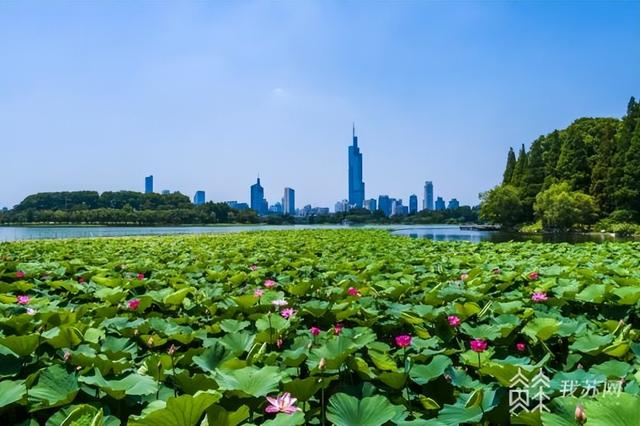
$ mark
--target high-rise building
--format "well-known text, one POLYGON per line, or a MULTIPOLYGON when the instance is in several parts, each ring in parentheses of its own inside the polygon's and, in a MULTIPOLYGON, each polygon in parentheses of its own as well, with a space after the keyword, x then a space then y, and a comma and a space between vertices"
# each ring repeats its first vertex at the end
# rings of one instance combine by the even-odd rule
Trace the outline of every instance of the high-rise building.
POLYGON ((205 191, 201 190, 197 191, 196 190, 193 201, 195 205, 200 205, 205 204, 205 191))
POLYGON ((387 195, 380 195, 378 199, 378 210, 381 210, 384 214, 386 216, 390 216, 392 212, 392 206, 390 197, 387 195))
POLYGON ((433 210, 434 208, 433 191, 433 185, 431 181, 426 181, 424 187, 424 189, 423 210, 433 210))
POLYGON ((161 191, 161 195, 170 195, 171 193, 172 192, 168 189, 165 189, 161 191))
POLYGON ((445 202, 442 197, 437 197, 437 198, 435 202, 435 210, 438 211, 445 210, 445 202))
POLYGON ((291 188, 286 187, 284 190, 284 195, 282 203, 283 209, 284 214, 295 215, 295 191, 291 188))
POLYGON ((335 205, 335 212, 337 213, 341 212, 345 212, 349 210, 349 204, 348 200, 344 199, 345 200, 338 201, 335 205))
POLYGON ((417 212, 418 206, 418 199, 416 195, 414 194, 412 194, 409 198, 409 214, 414 214, 417 212))
POLYGON ((281 203, 280 202, 276 202, 276 203, 270 206, 269 207, 269 211, 270 213, 281 214, 283 213, 283 208, 281 203))
POLYGON ((352 144, 348 149, 348 200, 349 206, 353 206, 362 208, 365 195, 365 183, 363 182, 362 155, 358 146, 358 139, 355 133, 355 124, 353 127, 352 140, 352 144))
POLYGON ((377 209, 377 200, 372 198, 373 199, 368 199, 364 201, 363 207, 368 210, 372 212, 376 211, 377 209))
POLYGON ((258 176, 257 182, 250 187, 250 204, 251 208, 259 215, 264 215, 269 210, 264 208, 264 202, 263 204, 264 196, 264 190, 260 183, 260 179, 258 176))
POLYGON ((146 177, 145 178, 145 193, 153 193, 153 175, 151 175, 146 177))
POLYGON ((460 206, 458 201, 456 198, 452 198, 448 203, 447 209, 454 210, 454 209, 458 209, 460 206))

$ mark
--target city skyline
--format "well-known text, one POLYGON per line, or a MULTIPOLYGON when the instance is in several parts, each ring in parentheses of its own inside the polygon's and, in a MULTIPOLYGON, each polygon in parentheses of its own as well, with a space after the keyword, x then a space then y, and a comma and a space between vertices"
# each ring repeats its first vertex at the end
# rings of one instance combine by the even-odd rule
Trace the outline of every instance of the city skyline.
POLYGON ((639 2, 589 2, 575 8, 571 3, 451 3, 417 2, 361 4, 329 2, 248 3, 60 3, 4 2, 0 4, 0 34, 6 66, 0 72, 6 90, 0 90, 0 141, 3 166, 0 170, 0 206, 12 207, 31 193, 91 189, 101 191, 138 190, 140 175, 154 173, 156 189, 173 188, 190 195, 203 189, 211 200, 245 199, 252 172, 259 171, 265 183, 265 199, 279 200, 285 186, 294 185, 299 205, 331 206, 345 195, 344 129, 358 122, 358 137, 366 141, 364 174, 369 200, 379 194, 420 194, 425 177, 437 183, 437 193, 469 205, 478 204, 477 194, 500 183, 508 147, 518 147, 582 117, 622 117, 628 97, 640 94, 639 2))

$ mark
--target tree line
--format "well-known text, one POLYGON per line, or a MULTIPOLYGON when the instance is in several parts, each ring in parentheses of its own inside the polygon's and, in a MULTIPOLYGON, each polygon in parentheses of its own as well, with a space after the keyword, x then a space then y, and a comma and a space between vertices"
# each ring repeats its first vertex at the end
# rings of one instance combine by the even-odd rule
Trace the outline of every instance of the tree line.
POLYGON ((536 222, 539 227, 549 229, 568 229, 588 226, 600 221, 637 223, 640 216, 640 103, 631 96, 626 114, 622 119, 610 118, 579 118, 564 130, 556 130, 535 140, 527 150, 523 143, 517 155, 511 147, 508 153, 502 183, 488 192, 481 194, 481 219, 509 227, 536 222))

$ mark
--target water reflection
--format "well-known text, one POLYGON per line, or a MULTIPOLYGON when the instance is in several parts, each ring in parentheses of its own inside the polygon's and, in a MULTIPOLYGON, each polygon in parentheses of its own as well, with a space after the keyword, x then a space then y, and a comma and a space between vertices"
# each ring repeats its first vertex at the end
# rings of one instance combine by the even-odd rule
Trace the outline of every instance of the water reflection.
POLYGON ((424 238, 436 241, 467 241, 476 243, 481 242, 491 242, 495 243, 508 242, 520 242, 529 241, 543 243, 583 243, 590 242, 599 243, 617 241, 637 241, 639 239, 618 237, 605 233, 584 234, 562 233, 525 234, 495 231, 482 231, 462 230, 457 227, 436 228, 423 228, 403 229, 394 231, 393 235, 406 236, 413 238, 424 238))

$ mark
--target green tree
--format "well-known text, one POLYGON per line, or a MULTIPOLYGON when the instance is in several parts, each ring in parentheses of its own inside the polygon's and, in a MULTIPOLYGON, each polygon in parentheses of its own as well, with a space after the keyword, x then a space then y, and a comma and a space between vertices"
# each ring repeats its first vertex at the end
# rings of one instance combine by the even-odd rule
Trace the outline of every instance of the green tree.
POLYGON ((570 126, 565 133, 565 137, 562 146, 557 166, 558 175, 559 179, 570 183, 572 189, 586 192, 589 188, 590 172, 589 168, 587 150, 584 141, 576 127, 570 126))
POLYGON ((523 222, 523 208, 520 195, 518 189, 512 185, 500 185, 480 195, 481 200, 480 213, 480 218, 491 223, 501 224, 503 226, 509 228, 523 222))
POLYGON ((571 191, 571 185, 567 182, 562 182, 553 185, 546 190, 538 194, 535 201, 534 208, 536 216, 542 222, 543 228, 557 230, 568 230, 572 229, 578 225, 586 225, 595 223, 597 216, 597 206, 595 200, 591 196, 579 191, 571 191))
POLYGON ((558 130, 554 130, 553 132, 545 137, 543 158, 545 166, 545 178, 543 187, 547 188, 558 181, 557 166, 560 155, 562 142, 561 144, 560 132, 558 130))
POLYGON ((521 185, 523 176, 526 168, 527 160, 527 155, 526 150, 524 144, 522 144, 516 161, 511 179, 510 184, 518 187, 521 185))
POLYGON ((527 162, 522 176, 520 193, 522 198, 524 216, 527 221, 533 219, 533 205, 537 194, 542 190, 545 178, 544 147, 544 137, 539 137, 532 145, 527 155, 527 162))
POLYGON ((503 184, 507 184, 511 182, 516 163, 516 159, 515 154, 511 146, 508 153, 506 166, 505 170, 503 174, 503 184))

